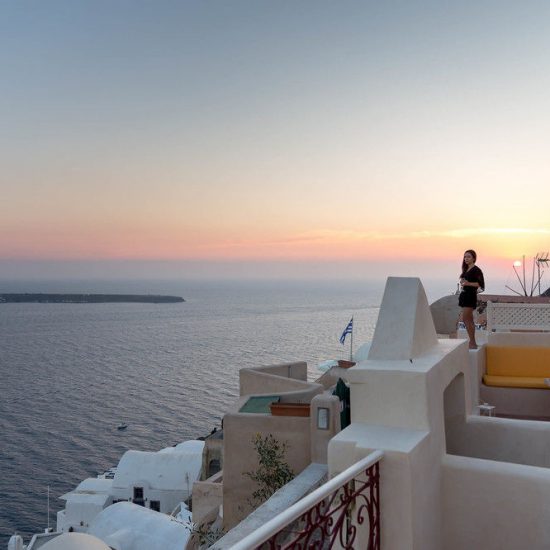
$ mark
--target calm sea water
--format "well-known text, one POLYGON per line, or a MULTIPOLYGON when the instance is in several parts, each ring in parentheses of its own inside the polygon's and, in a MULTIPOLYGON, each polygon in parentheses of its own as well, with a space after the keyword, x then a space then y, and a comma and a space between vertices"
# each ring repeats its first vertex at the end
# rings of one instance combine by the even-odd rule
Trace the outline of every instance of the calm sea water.
MULTIPOLYGON (((47 524, 47 490, 50 486, 50 524, 55 527, 55 513, 64 503, 57 498, 74 487, 83 479, 116 465, 127 449, 155 450, 210 433, 238 395, 238 370, 243 367, 297 360, 308 361, 310 380, 320 375, 315 366, 327 359, 348 358, 349 342, 343 348, 337 339, 353 314, 356 346, 371 339, 383 291, 383 282, 326 283, 280 282, 261 283, 211 282, 204 283, 140 282, 90 283, 82 281, 59 283, 0 283, 0 291, 160 293, 182 295, 187 301, 182 304, 0 304, 0 549, 7 546, 8 537, 16 531, 28 538, 31 533, 41 531, 47 524), (116 430, 122 420, 130 425, 125 432, 116 430)), ((448 283, 425 285, 430 301, 448 292, 448 283)))

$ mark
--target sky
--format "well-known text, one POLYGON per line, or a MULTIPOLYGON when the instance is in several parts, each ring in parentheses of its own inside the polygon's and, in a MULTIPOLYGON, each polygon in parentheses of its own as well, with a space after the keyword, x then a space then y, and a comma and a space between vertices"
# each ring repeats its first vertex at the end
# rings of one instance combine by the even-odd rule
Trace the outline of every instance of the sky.
POLYGON ((550 4, 545 1, 384 2, 274 1, 23 1, 0 2, 0 278, 88 276, 378 277, 388 275, 434 276, 456 280, 464 250, 474 248, 489 281, 509 277, 513 261, 550 249, 550 93, 550 4))

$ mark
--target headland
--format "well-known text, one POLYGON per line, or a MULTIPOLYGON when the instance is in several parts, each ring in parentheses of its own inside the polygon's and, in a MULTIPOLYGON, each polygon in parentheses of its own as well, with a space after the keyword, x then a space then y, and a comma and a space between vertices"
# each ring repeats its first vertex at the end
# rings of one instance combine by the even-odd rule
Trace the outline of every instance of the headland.
POLYGON ((181 297, 177 296, 155 295, 108 294, 61 294, 39 293, 6 293, 0 295, 0 303, 153 303, 157 304, 166 303, 180 303, 186 301, 181 297))

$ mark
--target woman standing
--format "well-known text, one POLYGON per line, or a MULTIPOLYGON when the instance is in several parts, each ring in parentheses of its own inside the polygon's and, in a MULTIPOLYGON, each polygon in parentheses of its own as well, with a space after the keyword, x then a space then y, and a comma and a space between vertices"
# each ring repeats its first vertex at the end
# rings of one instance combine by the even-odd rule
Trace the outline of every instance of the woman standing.
POLYGON ((466 328, 469 338, 469 349, 477 349, 475 337, 475 328, 473 316, 473 311, 477 306, 477 293, 485 288, 484 276, 481 269, 475 265, 477 258, 475 250, 467 250, 464 254, 462 265, 462 272, 460 276, 460 282, 462 290, 459 296, 459 305, 462 309, 462 318, 466 328))

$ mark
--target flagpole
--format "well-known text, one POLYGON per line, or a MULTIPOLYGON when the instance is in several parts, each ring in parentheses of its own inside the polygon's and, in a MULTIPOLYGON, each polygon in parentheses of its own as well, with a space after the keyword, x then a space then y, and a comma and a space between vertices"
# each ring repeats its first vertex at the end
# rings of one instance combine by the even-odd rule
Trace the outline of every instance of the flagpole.
POLYGON ((350 355, 350 361, 353 355, 353 317, 352 317, 344 330, 344 331, 340 337, 340 342, 344 347, 346 336, 351 333, 350 355))
POLYGON ((48 484, 47 489, 47 532, 50 532, 50 487, 48 484))
MULTIPOLYGON (((351 335, 350 346, 350 361, 353 361, 353 323, 352 325, 351 335)), ((352 320, 353 322, 353 318, 352 316, 352 320)))

